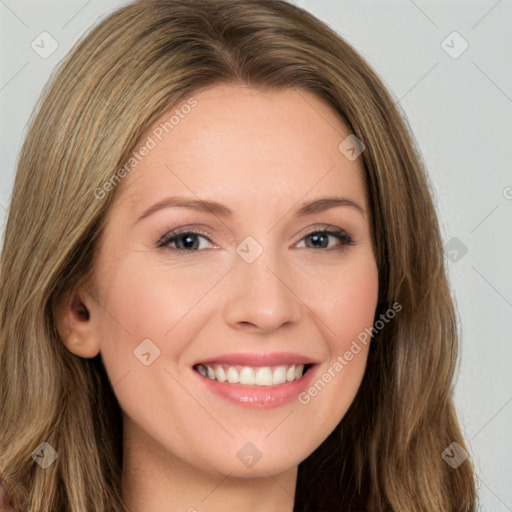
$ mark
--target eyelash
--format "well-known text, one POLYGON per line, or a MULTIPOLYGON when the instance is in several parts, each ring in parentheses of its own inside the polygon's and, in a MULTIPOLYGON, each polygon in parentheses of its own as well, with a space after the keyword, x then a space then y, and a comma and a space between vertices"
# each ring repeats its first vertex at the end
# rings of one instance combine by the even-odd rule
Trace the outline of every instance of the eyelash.
MULTIPOLYGON (((197 249, 187 250, 169 247, 169 245, 177 241, 182 235, 198 235, 204 237, 211 243, 213 243, 209 237, 208 234, 199 230, 178 230, 180 229, 167 232, 156 244, 158 248, 168 248, 172 250, 183 252, 188 252, 193 253, 202 251, 197 249)), ((327 228, 316 229, 311 231, 304 236, 300 241, 304 240, 304 239, 316 234, 326 234, 337 237, 341 244, 341 248, 337 247, 329 249, 325 248, 314 248, 304 247, 307 249, 328 251, 337 250, 343 250, 346 246, 350 246, 354 245, 352 238, 343 230, 331 227, 325 227, 327 228)))

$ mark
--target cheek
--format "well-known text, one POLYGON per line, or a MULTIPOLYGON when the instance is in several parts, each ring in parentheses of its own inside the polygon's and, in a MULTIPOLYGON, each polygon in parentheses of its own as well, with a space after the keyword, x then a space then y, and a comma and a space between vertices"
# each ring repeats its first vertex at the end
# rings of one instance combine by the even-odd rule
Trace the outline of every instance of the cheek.
POLYGON ((317 293, 312 302, 319 306, 313 311, 322 320, 317 324, 322 329, 330 355, 319 368, 309 388, 299 395, 298 401, 322 426, 315 434, 318 445, 333 430, 346 413, 358 392, 366 367, 366 363, 371 339, 368 334, 373 325, 378 296, 378 273, 374 260, 370 258, 365 262, 364 258, 356 264, 343 267, 324 282, 323 293, 317 293))
POLYGON ((136 338, 152 337, 160 340, 179 323, 209 291, 216 279, 210 271, 205 272, 191 266, 185 269, 183 265, 168 267, 160 263, 141 261, 137 258, 126 257, 110 276, 104 287, 105 308, 108 313, 106 319, 108 324, 116 323, 136 338))
POLYGON ((346 350, 347 343, 356 338, 364 329, 372 326, 377 305, 378 295, 378 278, 377 271, 369 268, 363 273, 347 275, 339 285, 338 289, 332 291, 332 299, 325 311, 329 324, 336 335, 328 339, 335 339, 339 350, 346 350))
POLYGON ((329 356, 321 367, 316 378, 320 380, 311 392, 311 396, 317 396, 321 389, 323 397, 318 401, 330 406, 333 414, 331 419, 337 416, 341 417, 348 408, 356 394, 365 371, 367 356, 371 338, 369 334, 373 325, 378 298, 378 271, 374 257, 367 253, 351 259, 344 265, 339 265, 335 270, 316 280, 317 285, 310 294, 308 302, 319 321, 317 324, 324 334, 327 345, 329 356))
POLYGON ((353 339, 367 328, 372 326, 377 305, 378 297, 378 271, 375 260, 370 252, 361 252, 353 254, 344 261, 325 269, 321 272, 316 271, 302 277, 302 297, 319 321, 318 325, 325 334, 332 355, 345 351, 353 339))
POLYGON ((127 255, 109 267, 108 272, 103 270, 99 297, 101 301, 100 340, 102 359, 111 379, 114 384, 130 370, 139 370, 142 365, 135 355, 144 339, 150 339, 155 346, 145 344, 161 359, 156 359, 157 366, 165 360, 177 360, 201 328, 200 320, 204 305, 208 303, 209 292, 225 271, 221 269, 214 270, 210 266, 206 271, 199 265, 188 262, 167 266, 161 262, 148 262, 143 253, 127 253, 127 255))

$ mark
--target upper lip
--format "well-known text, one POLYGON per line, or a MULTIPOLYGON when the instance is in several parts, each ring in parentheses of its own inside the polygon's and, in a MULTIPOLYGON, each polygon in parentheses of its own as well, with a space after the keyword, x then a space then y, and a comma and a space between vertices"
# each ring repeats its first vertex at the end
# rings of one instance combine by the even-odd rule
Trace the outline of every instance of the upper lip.
POLYGON ((275 352, 271 353, 251 352, 245 352, 243 353, 229 353, 220 355, 207 359, 199 361, 196 364, 210 365, 225 364, 232 366, 236 365, 257 367, 262 366, 272 366, 310 364, 317 364, 317 361, 309 357, 291 352, 275 352))

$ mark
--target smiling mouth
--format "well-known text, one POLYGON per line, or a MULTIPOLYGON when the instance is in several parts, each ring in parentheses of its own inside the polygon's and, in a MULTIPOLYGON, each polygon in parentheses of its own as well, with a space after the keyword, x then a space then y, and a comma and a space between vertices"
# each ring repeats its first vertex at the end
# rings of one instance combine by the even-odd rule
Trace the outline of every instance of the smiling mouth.
POLYGON ((314 364, 308 364, 269 366, 249 366, 218 364, 197 364, 192 368, 204 377, 223 383, 230 384, 237 384, 245 386, 268 387, 276 386, 300 380, 314 364))

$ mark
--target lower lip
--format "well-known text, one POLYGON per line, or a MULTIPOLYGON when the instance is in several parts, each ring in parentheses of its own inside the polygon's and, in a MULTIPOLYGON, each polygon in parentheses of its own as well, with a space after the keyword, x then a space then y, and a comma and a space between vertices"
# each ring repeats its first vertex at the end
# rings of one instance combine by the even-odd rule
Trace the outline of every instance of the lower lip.
POLYGON ((262 387, 233 384, 210 379, 193 370, 210 391, 218 396, 239 406, 247 408, 262 408, 267 409, 274 408, 285 405, 297 399, 298 395, 308 387, 313 377, 316 366, 312 366, 301 379, 274 386, 262 387))

